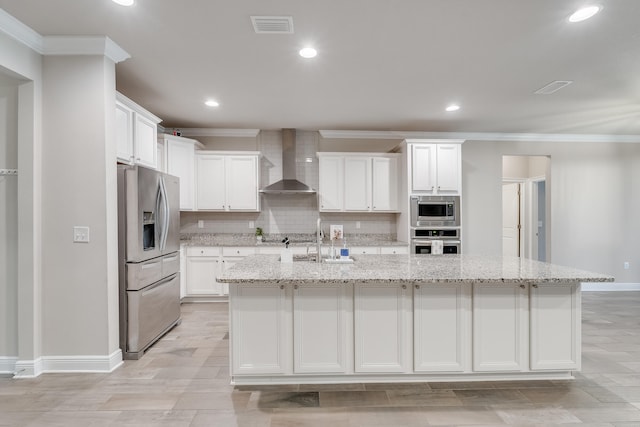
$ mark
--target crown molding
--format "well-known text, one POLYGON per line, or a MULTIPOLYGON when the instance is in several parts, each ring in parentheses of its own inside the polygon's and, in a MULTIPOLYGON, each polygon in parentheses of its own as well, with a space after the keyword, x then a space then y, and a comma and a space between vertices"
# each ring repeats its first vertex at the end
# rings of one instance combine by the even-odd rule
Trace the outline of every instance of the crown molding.
POLYGON ((414 139, 452 139, 482 141, 538 142, 609 142, 632 143, 640 143, 640 135, 617 135, 595 134, 556 134, 534 133, 498 133, 476 132, 430 132, 408 131, 361 131, 319 130, 320 134, 323 138, 330 139, 389 139, 393 140, 414 139))
POLYGON ((128 53, 108 37, 104 36, 44 36, 44 55, 104 55, 116 63, 121 62, 131 57, 128 53))
POLYGON ((186 136, 227 137, 256 137, 260 131, 260 129, 240 129, 206 128, 180 128, 182 136, 186 136))
POLYGON ((35 51, 41 54, 44 52, 44 46, 43 37, 38 33, 8 13, 3 9, 0 8, 0 30, 11 37, 35 51))

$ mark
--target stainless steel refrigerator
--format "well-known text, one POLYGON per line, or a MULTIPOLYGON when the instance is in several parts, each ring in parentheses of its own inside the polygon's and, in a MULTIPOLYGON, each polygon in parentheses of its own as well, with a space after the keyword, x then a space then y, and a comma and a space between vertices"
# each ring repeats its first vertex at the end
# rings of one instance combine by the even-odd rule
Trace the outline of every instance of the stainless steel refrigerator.
POLYGON ((179 245, 180 220, 179 201, 179 178, 140 166, 118 165, 119 278, 120 344, 124 359, 139 359, 144 351, 173 327, 180 322, 179 245))

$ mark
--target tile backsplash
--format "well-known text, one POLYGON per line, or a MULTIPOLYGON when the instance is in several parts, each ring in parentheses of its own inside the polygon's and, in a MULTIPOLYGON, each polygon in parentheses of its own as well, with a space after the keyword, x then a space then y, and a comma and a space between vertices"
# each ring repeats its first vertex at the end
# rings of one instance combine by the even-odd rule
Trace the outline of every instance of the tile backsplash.
MULTIPOLYGON (((248 226, 251 221, 257 227, 262 227, 265 234, 315 233, 317 218, 322 218, 324 232, 329 233, 329 224, 343 224, 346 238, 351 234, 380 234, 396 236, 396 215, 376 213, 318 213, 318 198, 316 194, 310 195, 261 195, 261 212, 248 213, 212 212, 181 212, 181 234, 204 233, 224 234, 229 233, 253 234, 255 229, 248 226), (198 228, 198 221, 203 221, 203 228, 198 228)), ((313 131, 296 131, 297 151, 297 179, 317 190, 319 178, 317 153, 319 134, 313 131)), ((260 163, 261 185, 265 186, 282 179, 282 141, 280 131, 260 131, 258 146, 262 154, 260 163)), ((213 145, 207 149, 216 149, 213 145)))

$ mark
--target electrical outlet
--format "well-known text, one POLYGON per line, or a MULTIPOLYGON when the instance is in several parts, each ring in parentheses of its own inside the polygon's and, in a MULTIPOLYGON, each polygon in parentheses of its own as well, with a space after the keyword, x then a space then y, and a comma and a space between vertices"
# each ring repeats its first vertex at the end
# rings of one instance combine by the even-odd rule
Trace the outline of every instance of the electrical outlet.
POLYGON ((204 220, 198 220, 198 228, 204 228, 204 220))
POLYGON ((624 265, 624 269, 628 269, 630 268, 630 264, 627 260, 625 263, 624 261, 623 267, 624 265))
POLYGON ((89 227, 85 226, 74 226, 73 231, 73 241, 79 243, 89 243, 89 234, 90 230, 89 227))
POLYGON ((360 221, 356 221, 356 229, 360 229, 361 227, 361 223, 360 221))
POLYGON ((255 228, 255 222, 253 221, 249 221, 249 228, 251 229, 255 228))

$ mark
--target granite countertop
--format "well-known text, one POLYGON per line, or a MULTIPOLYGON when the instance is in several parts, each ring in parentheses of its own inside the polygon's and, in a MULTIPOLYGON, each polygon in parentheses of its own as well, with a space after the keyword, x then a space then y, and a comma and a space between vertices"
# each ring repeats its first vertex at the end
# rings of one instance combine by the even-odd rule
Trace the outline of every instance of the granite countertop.
MULTIPOLYGON (((257 244, 256 237, 252 234, 194 234, 182 234, 180 243, 189 246, 274 246, 283 247, 282 240, 286 235, 268 235, 263 242, 257 244)), ((408 242, 402 242, 395 240, 395 236, 383 234, 360 234, 346 237, 349 247, 358 246, 407 246, 408 242)), ((286 237, 289 237, 291 246, 305 246, 309 244, 315 244, 315 236, 310 234, 287 234, 286 237)), ((323 239, 323 245, 330 245, 329 239, 323 239)))
POLYGON ((279 255, 253 255, 247 257, 217 277, 218 282, 235 283, 343 283, 369 281, 375 282, 414 283, 506 282, 511 283, 557 283, 570 281, 583 282, 611 282, 615 279, 610 276, 542 262, 512 257, 495 257, 464 255, 354 255, 352 264, 321 264, 305 260, 284 264, 279 261, 279 255))

